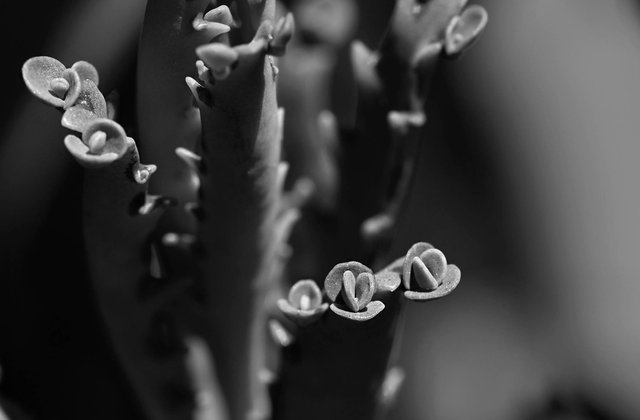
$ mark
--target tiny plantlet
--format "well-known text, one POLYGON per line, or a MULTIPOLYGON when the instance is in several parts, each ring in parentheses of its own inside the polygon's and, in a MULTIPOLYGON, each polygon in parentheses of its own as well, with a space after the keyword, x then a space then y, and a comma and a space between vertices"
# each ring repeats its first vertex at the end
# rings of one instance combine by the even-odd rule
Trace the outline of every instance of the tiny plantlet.
POLYGON ((135 112, 126 122, 114 119, 119 106, 106 100, 100 86, 99 70, 85 60, 68 65, 48 56, 32 57, 22 67, 23 80, 34 97, 61 112, 61 125, 71 131, 61 142, 84 171, 82 207, 73 210, 82 221, 87 283, 91 285, 109 343, 137 401, 148 420, 315 420, 366 420, 383 418, 405 377, 392 355, 404 306, 447 296, 459 285, 461 273, 440 250, 423 241, 402 249, 400 255, 388 255, 410 192, 426 117, 424 108, 431 76, 440 58, 455 58, 473 43, 487 23, 486 11, 463 0, 397 0, 380 48, 374 52, 359 41, 352 41, 350 59, 358 97, 354 127, 341 127, 321 93, 356 20, 341 13, 354 13, 355 6, 346 0, 327 0, 323 14, 338 10, 329 32, 307 16, 318 4, 308 0, 290 1, 291 11, 271 0, 148 0, 138 50, 135 112), (291 112, 279 105, 280 93, 291 104, 291 112))

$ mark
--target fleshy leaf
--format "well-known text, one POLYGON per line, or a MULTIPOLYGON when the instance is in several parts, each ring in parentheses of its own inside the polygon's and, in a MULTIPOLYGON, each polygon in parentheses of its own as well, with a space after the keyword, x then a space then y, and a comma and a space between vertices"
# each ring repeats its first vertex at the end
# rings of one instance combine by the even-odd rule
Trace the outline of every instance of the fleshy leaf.
POLYGON ((459 284, 461 276, 461 270, 456 266, 452 264, 448 265, 445 277, 440 285, 435 290, 429 291, 416 291, 408 290, 404 292, 404 296, 408 299, 418 301, 426 301, 441 298, 451 293, 459 284))
POLYGON ((81 139, 73 135, 69 135, 65 138, 64 143, 68 150, 82 166, 91 168, 104 166, 119 159, 131 148, 136 147, 133 139, 127 137, 123 128, 112 120, 104 119, 96 119, 89 124, 81 139))
POLYGON ((65 146, 71 155, 83 166, 89 168, 95 168, 105 166, 115 161, 120 157, 114 153, 109 153, 98 155, 93 155, 89 153, 89 149, 87 145, 83 143, 81 139, 73 135, 67 135, 64 140, 65 146))
POLYGON ((211 37, 212 39, 229 32, 231 29, 231 27, 225 24, 218 22, 213 21, 205 20, 202 13, 199 13, 194 19, 192 24, 193 28, 197 31, 207 31, 207 36, 211 37))
POLYGON ((90 79, 86 79, 81 82, 81 89, 77 99, 73 105, 65 111, 62 120, 62 126, 83 133, 91 123, 97 119, 106 119, 107 115, 107 106, 106 101, 94 82, 90 79))
POLYGON ((100 85, 99 84, 99 75, 97 69, 90 63, 86 61, 78 61, 72 65, 71 69, 75 70, 79 76, 80 80, 83 81, 87 79, 93 81, 96 86, 100 85))
POLYGON ((343 276, 346 271, 351 271, 356 278, 362 273, 372 273, 371 269, 364 265, 356 261, 347 262, 338 264, 330 271, 325 279, 324 287, 328 297, 334 303, 341 291, 343 286, 343 276))
POLYGON ((293 307, 290 302, 285 299, 278 299, 277 304, 279 309, 286 317, 300 326, 308 325, 321 317, 328 308, 330 306, 326 303, 323 303, 314 309, 310 310, 304 310, 293 307))
POLYGON ((351 271, 348 270, 343 273, 343 283, 341 293, 341 295, 346 305, 351 311, 356 312, 358 311, 358 302, 356 296, 355 290, 356 286, 356 278, 351 271))
POLYGON ((356 312, 352 312, 341 308, 337 305, 335 303, 330 305, 330 308, 335 314, 347 319, 360 322, 370 320, 382 311, 385 307, 384 303, 380 301, 371 301, 366 307, 365 311, 356 312))
POLYGON ((302 310, 309 310, 317 308, 322 302, 322 293, 314 280, 300 280, 293 285, 290 290, 288 296, 289 302, 295 307, 302 310))
POLYGON ((446 258, 440 250, 433 248, 430 244, 424 243, 417 243, 408 251, 403 264, 403 284, 408 291, 416 287, 422 291, 430 292, 438 288, 446 275, 448 268, 446 258))
POLYGON ((411 276, 413 257, 419 257, 423 252, 434 247, 430 244, 425 242, 418 242, 413 245, 407 252, 403 266, 402 279, 403 285, 408 291, 411 287, 411 276))
POLYGON ((443 253, 439 250, 435 248, 431 248, 423 252, 420 256, 420 258, 435 278, 439 280, 443 278, 447 270, 447 262, 446 258, 443 253))
POLYGON ((307 325, 316 320, 328 309, 328 303, 322 303, 322 294, 316 283, 312 280, 300 280, 293 285, 290 290, 288 296, 288 300, 284 299, 278 300, 277 304, 279 308, 285 316, 300 326, 307 325))
POLYGON ((54 58, 43 56, 29 58, 24 64, 22 68, 22 74, 26 85, 33 95, 48 104, 58 107, 64 107, 64 99, 54 95, 51 91, 51 82, 55 79, 63 78, 63 73, 66 68, 63 64, 54 58))
POLYGON ((357 276, 355 287, 355 296, 357 300, 358 304, 358 311, 362 310, 366 306, 370 303, 372 298, 376 291, 376 283, 374 275, 370 273, 362 273, 357 276))
POLYGON ((420 257, 414 257, 411 262, 411 275, 415 282, 421 290, 429 291, 434 290, 438 287, 439 284, 438 281, 420 257))
POLYGON ((127 137, 123 128, 117 123, 111 120, 104 118, 99 118, 91 122, 83 134, 82 141, 87 145, 89 145, 89 141, 93 136, 99 132, 104 132, 106 136, 105 142, 103 148, 93 154, 115 153, 121 155, 127 150, 127 137))
POLYGON ((353 312, 358 312, 365 308, 370 302, 376 290, 376 285, 374 275, 366 272, 360 273, 356 278, 352 271, 348 270, 343 273, 343 287, 341 293, 341 295, 346 306, 353 312))

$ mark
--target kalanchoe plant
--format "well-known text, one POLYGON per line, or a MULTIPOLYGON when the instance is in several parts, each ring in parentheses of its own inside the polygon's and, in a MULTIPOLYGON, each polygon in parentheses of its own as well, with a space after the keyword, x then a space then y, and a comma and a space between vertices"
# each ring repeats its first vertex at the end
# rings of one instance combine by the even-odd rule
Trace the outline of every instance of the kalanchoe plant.
MULTIPOLYGON (((331 302, 330 311, 326 311, 326 302, 322 303, 317 286, 309 280, 298 282, 291 288, 288 302, 282 299, 279 306, 285 316, 293 322, 287 334, 280 334, 275 337, 284 347, 280 377, 273 388, 275 417, 286 419, 304 418, 321 419, 329 416, 339 419, 372 419, 384 413, 398 388, 403 374, 391 357, 397 331, 403 311, 403 302, 407 299, 416 300, 401 288, 403 271, 408 258, 400 258, 376 273, 359 262, 340 263, 329 272, 324 281, 324 299, 331 302), (311 412, 308 408, 319 394, 323 402, 311 412), (304 302, 305 310, 300 309, 304 302)), ((424 243, 417 243, 411 249, 407 255, 413 255, 415 249, 423 248, 424 243)))
MULTIPOLYGON (((69 152, 85 170, 82 215, 88 274, 114 351, 147 418, 152 419, 245 420, 252 419, 374 419, 384 414, 404 377, 392 356, 406 301, 428 301, 449 294, 460 282, 460 270, 428 243, 417 243, 393 262, 388 257, 394 227, 405 202, 420 137, 429 78, 439 56, 456 56, 474 40, 486 23, 485 9, 457 0, 398 0, 379 52, 371 52, 358 42, 352 46, 352 58, 359 94, 356 126, 340 130, 324 99, 310 97, 325 85, 333 65, 312 65, 309 73, 323 79, 307 91, 286 90, 278 66, 295 73, 315 44, 329 63, 337 63, 339 46, 344 43, 354 19, 338 21, 340 36, 334 37, 303 18, 302 40, 295 40, 294 14, 276 8, 276 0, 152 0, 148 1, 139 51, 137 86, 137 121, 132 131, 140 135, 141 150, 157 164, 141 164, 136 143, 114 119, 115 109, 100 92, 98 70, 81 60, 69 68, 51 57, 35 57, 24 63, 22 74, 28 88, 37 98, 62 111, 61 125, 73 131, 63 141, 69 152), (285 128, 285 111, 278 106, 277 87, 281 82, 291 103, 301 102, 300 120, 285 128), (283 137, 289 132, 302 137, 286 139, 284 153, 292 163, 294 179, 286 181, 289 165, 283 159, 283 137), (290 283, 289 276, 307 267, 310 279, 290 283), (291 40, 294 58, 287 63, 286 50, 291 40), (303 220, 289 245, 289 236, 299 219, 303 220), (314 124, 309 131, 299 124, 314 124)), ((309 5, 294 3, 292 10, 302 13, 309 5)))
POLYGON ((82 61, 74 63, 71 68, 66 68, 61 62, 49 57, 35 57, 28 60, 23 67, 23 75, 26 85, 34 95, 46 103, 64 110, 62 125, 69 129, 82 132, 88 123, 95 118, 102 118, 107 117, 107 106, 103 96, 98 89, 99 78, 97 70, 89 63, 82 61))
POLYGON ((323 303, 322 292, 313 280, 308 279, 296 282, 291 288, 288 294, 288 299, 281 298, 278 302, 278 306, 285 316, 298 325, 303 326, 308 324, 318 319, 329 307, 328 303, 323 303))
POLYGON ((416 243, 408 251, 403 264, 402 280, 405 288, 405 297, 414 300, 430 300, 446 296, 457 287, 460 280, 461 273, 458 267, 452 264, 448 265, 445 255, 439 250, 427 243, 416 243))
POLYGON ((371 269, 358 262, 348 262, 336 265, 329 273, 326 278, 324 284, 327 296, 332 302, 330 309, 340 316, 349 318, 355 320, 367 320, 372 318, 384 309, 384 304, 379 301, 371 301, 376 290, 376 286, 374 276, 371 269))

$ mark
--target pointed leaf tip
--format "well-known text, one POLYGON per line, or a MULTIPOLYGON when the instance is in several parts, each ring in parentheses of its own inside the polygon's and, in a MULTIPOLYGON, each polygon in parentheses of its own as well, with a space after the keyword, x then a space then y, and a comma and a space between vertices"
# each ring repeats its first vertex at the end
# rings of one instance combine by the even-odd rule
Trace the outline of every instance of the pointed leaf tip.
POLYGON ((186 77, 185 81, 194 99, 199 107, 203 106, 208 107, 213 106, 213 99, 210 92, 201 85, 194 79, 190 77, 186 77))
POLYGON ((216 42, 208 44, 196 48, 196 54, 211 70, 220 71, 231 66, 238 60, 238 52, 234 49, 227 45, 219 42, 216 42))
POLYGON ((371 273, 362 273, 357 276, 355 287, 355 294, 358 304, 357 310, 360 311, 366 307, 371 301, 376 291, 376 283, 375 276, 371 273))
POLYGON ((206 31, 207 35, 212 39, 229 32, 231 29, 229 25, 223 23, 212 21, 206 20, 200 12, 194 19, 192 23, 193 28, 197 31, 206 31))
POLYGON ((221 5, 209 11, 203 17, 205 21, 219 23, 231 26, 235 26, 231 11, 227 5, 221 5))

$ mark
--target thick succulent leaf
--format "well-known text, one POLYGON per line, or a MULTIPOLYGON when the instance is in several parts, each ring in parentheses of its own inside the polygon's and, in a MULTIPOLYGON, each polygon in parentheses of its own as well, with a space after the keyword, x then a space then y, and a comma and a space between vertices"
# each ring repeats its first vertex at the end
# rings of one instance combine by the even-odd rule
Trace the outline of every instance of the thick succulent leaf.
POLYGON ((95 119, 89 123, 83 135, 82 140, 75 136, 69 134, 65 139, 65 145, 69 151, 80 164, 86 167, 99 167, 110 163, 122 157, 128 149, 135 147, 133 140, 127 137, 122 127, 113 121, 106 119, 95 119))
POLYGON ((230 10, 227 5, 220 5, 210 10, 204 14, 203 19, 208 22, 215 23, 219 23, 224 24, 230 26, 237 26, 234 20, 230 10))
POLYGON ((78 97, 73 106, 67 109, 64 114, 62 120, 62 126, 83 133, 91 123, 97 119, 107 118, 107 104, 102 94, 94 82, 90 79, 86 79, 81 82, 82 87, 78 97))
POLYGON ((86 80, 92 80, 97 87, 99 84, 99 75, 97 69, 90 63, 86 61, 79 61, 74 63, 71 68, 77 72, 81 81, 86 80))
POLYGON ((404 264, 405 257, 400 257, 379 272, 375 274, 376 286, 376 296, 381 293, 388 293, 393 292, 400 286, 402 279, 403 264, 404 264))
POLYGON ((330 309, 337 315, 347 319, 360 322, 369 320, 373 318, 381 312, 385 307, 384 303, 380 301, 371 301, 367 306, 365 311, 357 312, 353 312, 337 305, 335 303, 330 305, 330 309))
POLYGON ((22 68, 22 74, 26 85, 34 96, 48 104, 58 107, 64 107, 64 99, 54 96, 51 91, 51 82, 55 79, 62 78, 66 67, 60 62, 54 58, 43 56, 29 58, 24 64, 22 68))
POLYGON ((358 310, 361 310, 370 303, 372 298, 376 291, 376 283, 374 275, 370 273, 361 273, 357 278, 355 286, 355 296, 358 302, 358 310))
POLYGON ((345 271, 343 274, 343 283, 341 291, 341 295, 345 304, 351 311, 356 312, 358 311, 358 302, 356 298, 355 293, 356 278, 351 271, 345 271))
POLYGON ((362 273, 372 273, 371 269, 364 265, 356 261, 352 261, 338 264, 328 273, 325 279, 324 286, 326 292, 329 299, 334 302, 342 291, 344 274, 347 271, 351 271, 356 278, 362 273))
POLYGON ((296 308, 305 310, 314 309, 321 305, 322 301, 322 292, 313 280, 300 280, 293 285, 290 290, 288 296, 289 302, 296 308))
POLYGON ((433 248, 431 244, 424 242, 418 242, 413 245, 408 251, 405 257, 405 261, 403 266, 402 279, 403 285, 408 291, 411 287, 411 278, 412 264, 414 257, 418 257, 426 251, 433 248))
POLYGON ((459 284, 461 276, 461 271, 457 266, 450 264, 447 269, 445 277, 440 285, 435 290, 426 292, 408 290, 404 292, 404 296, 408 299, 418 301, 425 301, 432 300, 444 297, 451 293, 459 284))
POLYGON ((351 271, 345 271, 343 275, 343 287, 341 293, 344 302, 349 309, 354 312, 358 312, 365 308, 371 301, 376 289, 375 279, 373 274, 365 272, 358 274, 357 279, 351 271))

